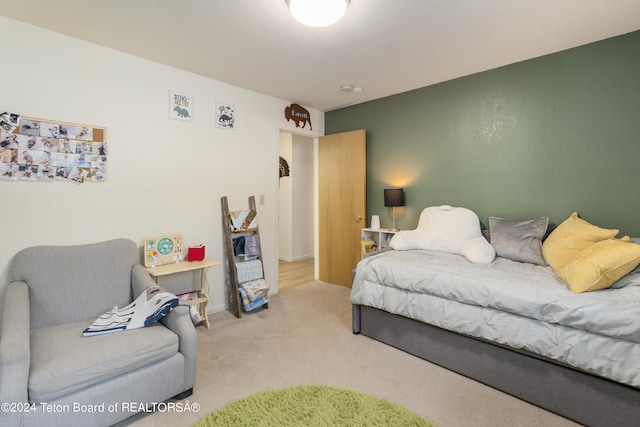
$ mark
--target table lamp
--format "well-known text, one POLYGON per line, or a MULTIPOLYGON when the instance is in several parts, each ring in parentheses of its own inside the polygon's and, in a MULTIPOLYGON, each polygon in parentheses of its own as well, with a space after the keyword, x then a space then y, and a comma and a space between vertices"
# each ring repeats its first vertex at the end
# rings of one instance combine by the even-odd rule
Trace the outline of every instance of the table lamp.
POLYGON ((392 207, 393 223, 393 227, 390 231, 399 231, 395 226, 395 207, 400 206, 405 206, 405 201, 404 192, 403 188, 395 188, 393 189, 384 189, 384 203, 385 207, 392 207))

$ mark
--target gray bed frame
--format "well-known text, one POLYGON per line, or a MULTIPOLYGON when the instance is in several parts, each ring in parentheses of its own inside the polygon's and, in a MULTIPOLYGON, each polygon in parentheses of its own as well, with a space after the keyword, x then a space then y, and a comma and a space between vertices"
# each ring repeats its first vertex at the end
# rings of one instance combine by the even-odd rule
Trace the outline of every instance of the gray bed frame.
POLYGON ((640 389, 635 388, 593 375, 575 369, 541 357, 449 331, 411 319, 366 306, 353 305, 352 326, 354 334, 362 334, 458 373, 574 421, 589 426, 640 426, 640 389))

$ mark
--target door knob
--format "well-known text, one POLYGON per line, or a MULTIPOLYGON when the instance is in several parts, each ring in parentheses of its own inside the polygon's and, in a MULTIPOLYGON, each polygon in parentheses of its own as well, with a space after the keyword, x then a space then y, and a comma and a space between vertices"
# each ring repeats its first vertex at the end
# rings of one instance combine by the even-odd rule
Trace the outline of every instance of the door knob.
POLYGON ((355 222, 358 223, 367 217, 359 216, 359 215, 354 217, 355 222))

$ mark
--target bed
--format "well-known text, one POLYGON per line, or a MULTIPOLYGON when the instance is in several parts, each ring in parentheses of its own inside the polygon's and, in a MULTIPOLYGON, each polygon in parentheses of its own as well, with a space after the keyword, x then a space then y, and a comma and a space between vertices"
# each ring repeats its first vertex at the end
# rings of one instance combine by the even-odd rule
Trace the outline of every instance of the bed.
MULTIPOLYGON (((450 216, 446 221, 429 219, 423 211, 416 231, 400 237, 395 250, 382 251, 361 261, 356 268, 351 295, 353 307, 353 332, 371 337, 510 394, 582 424, 593 426, 636 426, 640 417, 640 267, 640 246, 625 239, 616 239, 617 230, 602 231, 581 249, 571 242, 574 253, 563 261, 572 261, 556 269, 556 258, 551 244, 547 264, 542 249, 547 223, 538 219, 527 221, 491 221, 493 237, 499 237, 505 228, 513 233, 515 224, 518 243, 501 247, 499 239, 492 239, 491 249, 484 245, 481 250, 496 251, 484 261, 460 249, 469 241, 479 242, 479 223, 474 213, 470 216, 474 231, 462 237, 460 241, 443 249, 442 237, 451 225, 450 216), (565 281, 572 269, 583 275, 587 268, 574 265, 583 252, 594 253, 593 245, 602 241, 610 256, 610 245, 622 247, 632 259, 620 270, 618 261, 615 281, 610 276, 604 288, 575 291, 576 281, 565 281), (430 242, 420 241, 419 234, 432 236, 430 242), (528 241, 523 247, 523 228, 528 241), (531 242, 538 246, 530 254, 531 242)), ((583 221, 572 215, 566 222, 583 221)), ((453 230, 465 229, 456 223, 453 230)))

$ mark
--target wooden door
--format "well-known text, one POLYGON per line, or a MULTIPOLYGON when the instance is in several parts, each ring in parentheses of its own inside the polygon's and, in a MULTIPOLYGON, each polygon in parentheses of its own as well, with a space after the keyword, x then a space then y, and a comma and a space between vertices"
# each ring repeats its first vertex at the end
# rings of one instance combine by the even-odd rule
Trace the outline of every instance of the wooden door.
POLYGON ((320 137, 318 151, 319 225, 319 280, 344 286, 351 287, 352 271, 360 259, 360 249, 361 231, 366 225, 366 130, 353 131, 320 137))

